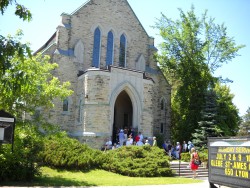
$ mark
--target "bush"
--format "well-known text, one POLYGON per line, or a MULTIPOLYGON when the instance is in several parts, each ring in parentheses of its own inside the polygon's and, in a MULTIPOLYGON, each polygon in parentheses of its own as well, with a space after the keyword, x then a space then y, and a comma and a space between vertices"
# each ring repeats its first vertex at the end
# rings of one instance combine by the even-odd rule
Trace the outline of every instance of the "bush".
POLYGON ((190 153, 188 152, 184 152, 186 153, 181 153, 181 160, 187 162, 191 161, 190 160, 190 153))
POLYGON ((46 137, 44 144, 44 151, 40 152, 40 156, 43 164, 52 167, 63 169, 72 170, 72 169, 77 170, 75 169, 82 170, 89 170, 98 167, 101 163, 100 159, 101 151, 92 149, 85 144, 81 144, 78 140, 71 138, 70 138, 66 135, 67 134, 62 132, 57 134, 51 135, 46 137))
POLYGON ((36 163, 38 159, 38 152, 42 150, 43 145, 41 136, 35 127, 28 123, 24 126, 25 125, 17 122, 14 135, 14 140, 13 153, 11 148, 11 144, 0 145, 0 181, 24 181, 22 180, 28 181, 33 179, 37 175, 39 175, 39 168, 36 163))
POLYGON ((207 162, 208 160, 208 149, 204 149, 200 152, 199 153, 199 157, 202 162, 207 162))
MULTIPOLYGON (((198 152, 200 160, 203 162, 208 161, 208 150, 207 149, 203 149, 203 150, 198 152)), ((181 153, 181 160, 187 162, 191 161, 190 160, 190 153, 186 152, 187 153, 181 153)))
POLYGON ((102 168, 105 170, 124 175, 128 176, 139 177, 152 177, 169 176, 173 176, 171 168, 170 170, 170 165, 168 159, 170 159, 166 155, 163 150, 157 147, 145 146, 131 146, 127 147, 122 147, 114 150, 110 150, 104 153, 103 157, 103 161, 102 168))

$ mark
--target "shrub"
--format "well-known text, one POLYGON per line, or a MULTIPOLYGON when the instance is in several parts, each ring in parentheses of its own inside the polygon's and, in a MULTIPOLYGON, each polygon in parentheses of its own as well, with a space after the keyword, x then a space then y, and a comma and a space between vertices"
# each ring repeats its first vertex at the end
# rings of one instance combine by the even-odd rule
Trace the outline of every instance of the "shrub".
POLYGON ((0 147, 0 181, 19 181, 23 180, 28 181, 33 179, 37 175, 39 175, 39 168, 36 163, 38 156, 38 151, 41 151, 43 146, 42 142, 42 138, 36 128, 29 123, 23 124, 17 122, 14 135, 14 140, 13 153, 11 148, 11 144, 5 144, 0 147))
POLYGON ((61 132, 56 134, 47 136, 44 143, 44 150, 40 154, 43 164, 48 166, 62 169, 66 169, 70 170, 74 169, 83 170, 87 170, 95 168, 99 166, 101 162, 99 156, 100 156, 102 152, 97 150, 92 149, 85 144, 81 144, 78 140, 68 137, 65 132, 61 132))
POLYGON ((202 162, 208 161, 208 149, 204 149, 200 152, 199 153, 199 157, 202 162))
POLYGON ((173 176, 171 168, 170 170, 170 165, 168 160, 169 158, 165 154, 163 150, 157 147, 145 146, 130 146, 128 147, 122 147, 114 150, 110 150, 104 153, 103 157, 103 161, 102 168, 108 171, 128 176, 139 177, 150 177, 169 176, 173 176))
MULTIPOLYGON (((200 160, 203 162, 208 161, 208 150, 207 149, 203 149, 203 150, 198 152, 200 160)), ((190 160, 190 153, 186 152, 187 153, 181 153, 181 160, 187 162, 191 161, 190 160)))
POLYGON ((191 161, 190 160, 190 153, 188 152, 184 152, 186 153, 181 153, 181 160, 187 162, 191 161))

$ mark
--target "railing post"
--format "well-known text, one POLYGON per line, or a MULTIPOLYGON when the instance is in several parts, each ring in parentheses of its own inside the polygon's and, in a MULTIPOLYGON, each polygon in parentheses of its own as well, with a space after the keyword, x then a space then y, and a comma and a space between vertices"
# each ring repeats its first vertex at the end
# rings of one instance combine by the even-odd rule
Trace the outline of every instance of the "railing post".
POLYGON ((179 177, 180 175, 180 158, 179 160, 179 177))

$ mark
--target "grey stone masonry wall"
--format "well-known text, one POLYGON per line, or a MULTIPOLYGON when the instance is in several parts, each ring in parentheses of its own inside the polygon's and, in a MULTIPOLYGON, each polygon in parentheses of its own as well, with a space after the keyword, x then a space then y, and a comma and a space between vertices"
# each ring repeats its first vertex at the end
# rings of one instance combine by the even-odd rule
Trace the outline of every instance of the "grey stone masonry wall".
POLYGON ((154 39, 148 36, 146 32, 128 3, 127 0, 90 0, 71 14, 62 13, 61 18, 61 22, 57 28, 55 37, 41 50, 45 54, 51 55, 52 61, 58 63, 59 67, 52 73, 62 81, 69 81, 74 92, 72 96, 68 96, 69 108, 67 112, 62 111, 63 104, 61 99, 54 100, 55 108, 43 113, 50 123, 59 125, 72 136, 77 137, 80 141, 85 142, 96 148, 100 148, 106 138, 111 138, 113 131, 115 104, 120 93, 125 92, 131 101, 132 127, 141 132, 146 136, 150 137, 155 134, 162 133, 166 139, 170 139, 170 94, 170 86, 159 69, 153 57, 154 53, 158 50, 154 47, 154 39), (92 67, 93 48, 94 40, 94 33, 96 28, 99 28, 101 32, 100 59, 100 64, 98 68, 92 67), (114 38, 113 64, 109 68, 106 66, 107 38, 109 30, 113 32, 114 38), (119 67, 120 37, 124 34, 126 38, 126 67, 119 67), (165 99, 167 108, 165 114, 161 110, 160 100, 165 99), (164 123, 164 132, 161 133, 161 124, 164 123), (87 133, 92 136, 86 136, 87 133))

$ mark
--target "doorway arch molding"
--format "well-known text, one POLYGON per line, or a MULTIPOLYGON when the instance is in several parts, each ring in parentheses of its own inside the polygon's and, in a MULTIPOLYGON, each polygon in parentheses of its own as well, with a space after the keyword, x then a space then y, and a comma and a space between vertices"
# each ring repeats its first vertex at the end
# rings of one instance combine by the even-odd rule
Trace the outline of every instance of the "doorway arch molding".
POLYGON ((111 111, 110 109, 111 114, 110 119, 111 124, 110 125, 110 134, 112 135, 114 120, 114 113, 115 103, 119 94, 123 91, 125 91, 128 95, 129 96, 132 103, 133 113, 132 127, 134 128, 138 128, 139 131, 140 129, 141 118, 142 108, 142 103, 141 98, 135 87, 133 87, 133 85, 127 81, 125 81, 116 86, 115 88, 111 94, 110 99, 110 105, 111 111))

